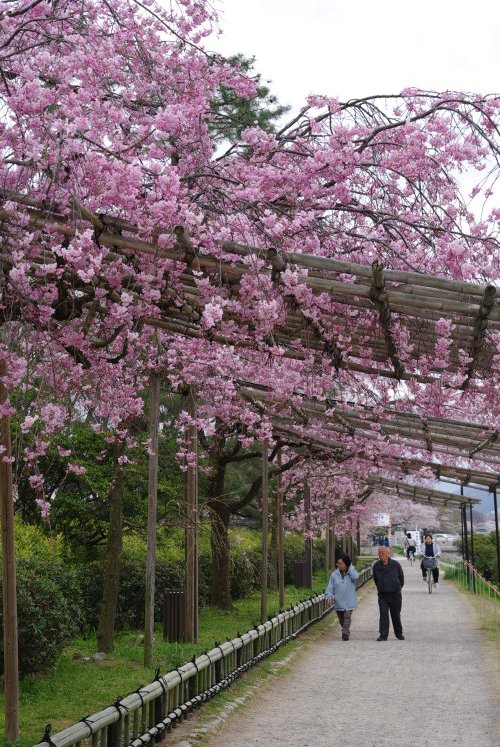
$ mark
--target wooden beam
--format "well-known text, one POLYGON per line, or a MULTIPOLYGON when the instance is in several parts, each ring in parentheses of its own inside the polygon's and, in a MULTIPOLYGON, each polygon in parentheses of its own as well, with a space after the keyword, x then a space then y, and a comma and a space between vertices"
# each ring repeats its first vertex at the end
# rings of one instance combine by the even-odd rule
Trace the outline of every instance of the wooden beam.
POLYGON ((267 599, 268 575, 268 532, 269 510, 269 478, 268 455, 268 445, 266 440, 262 448, 262 558, 261 581, 261 620, 266 621, 268 616, 267 599))
POLYGON ((382 264, 376 260, 372 264, 372 271, 373 281, 370 290, 370 299, 377 309, 379 316, 379 320, 384 337, 388 355, 393 365, 396 379, 401 380, 404 374, 404 368, 399 358, 391 329, 391 313, 386 293, 384 296, 385 282, 383 268, 382 264))
MULTIPOLYGON (((0 460, 0 517, 2 537, 3 621, 3 640, 5 715, 5 739, 8 744, 14 744, 19 737, 19 684, 16 576, 16 565, 14 523, 14 508, 11 451, 10 418, 3 415, 0 419, 0 443, 3 448, 2 458, 0 460)), ((0 405, 6 405, 7 395, 2 379, 7 370, 3 360, 0 364, 0 405)))
POLYGON ((310 535, 311 531, 311 513, 310 490, 309 482, 305 478, 303 488, 304 511, 305 517, 305 548, 304 552, 305 562, 305 585, 310 588, 312 588, 312 538, 310 535))
POLYGON ((154 373, 150 379, 150 390, 151 394, 149 423, 150 427, 148 494, 147 541, 146 575, 145 588, 145 617, 144 640, 144 665, 149 668, 153 663, 155 590, 156 539, 158 476, 159 424, 160 391, 161 379, 160 374, 154 373))
MULTIPOLYGON (((284 567, 284 513, 282 484, 280 471, 279 470, 276 479, 278 518, 278 532, 277 543, 278 565, 278 578, 279 600, 279 605, 280 609, 284 609, 285 605, 285 590, 284 567)), ((281 449, 279 449, 277 455, 277 468, 281 471, 282 461, 281 449)))
POLYGON ((487 285, 484 291, 482 302, 474 326, 474 336, 469 349, 469 356, 471 359, 467 367, 465 378, 459 388, 465 391, 477 367, 479 359, 483 346, 488 324, 488 319, 492 311, 496 297, 496 287, 492 285, 487 285))
MULTIPOLYGON (((198 437, 196 425, 190 425, 187 431, 187 450, 194 455, 194 463, 188 463, 185 479, 186 504, 185 549, 186 573, 185 578, 185 599, 186 641, 194 643, 198 638, 198 437)), ((190 387, 187 397, 187 411, 194 420, 197 416, 196 401, 194 388, 190 387)))
POLYGON ((488 446, 492 444, 497 442, 499 434, 496 430, 494 433, 490 434, 487 438, 483 440, 474 448, 468 454, 469 458, 471 458, 480 451, 484 450, 488 446))
POLYGON ((331 571, 330 570, 330 549, 329 545, 330 535, 330 510, 328 506, 326 510, 325 535, 325 583, 328 583, 331 571))

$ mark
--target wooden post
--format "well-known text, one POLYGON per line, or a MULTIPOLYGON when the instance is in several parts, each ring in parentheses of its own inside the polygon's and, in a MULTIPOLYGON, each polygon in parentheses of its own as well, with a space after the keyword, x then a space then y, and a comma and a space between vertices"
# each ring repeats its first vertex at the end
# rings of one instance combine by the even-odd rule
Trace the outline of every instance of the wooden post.
MULTIPOLYGON (((284 537, 283 514, 283 494, 281 488, 281 475, 277 474, 277 495, 278 517, 278 577, 279 599, 279 605, 280 609, 284 609, 285 603, 284 562, 284 537)), ((281 450, 279 450, 277 456, 277 465, 280 470, 282 465, 281 454, 281 450)))
MULTIPOLYGON (((198 439, 197 428, 194 424, 188 430, 187 448, 194 456, 194 462, 188 465, 185 484, 186 494, 185 558, 186 564, 185 598, 186 642, 197 642, 198 636, 198 476, 197 472, 198 464, 198 439)), ((188 411, 192 418, 196 418, 196 402, 194 390, 191 386, 187 401, 188 405, 188 411)))
POLYGON ((160 390, 161 380, 159 374, 152 374, 150 384, 151 395, 150 412, 150 443, 149 466, 148 499, 147 540, 146 574, 145 593, 145 621, 144 644, 144 665, 148 667, 152 666, 153 658, 155 592, 156 531, 158 472, 158 459, 159 439, 158 435, 159 425, 160 390))
POLYGON ((311 588, 312 586, 312 539, 310 535, 311 519, 310 486, 306 479, 304 482, 304 502, 305 524, 305 586, 311 588))
POLYGON ((330 560, 329 564, 331 569, 334 570, 336 566, 335 564, 336 560, 335 554, 336 550, 336 539, 335 528, 335 524, 331 519, 330 536, 330 560))
POLYGON ((261 584, 261 620, 265 621, 268 615, 267 608, 268 561, 268 520, 269 508, 268 475, 268 445, 265 441, 263 445, 262 462, 262 561, 261 584))
POLYGON ((328 583, 331 571, 330 570, 330 511, 327 507, 326 517, 325 536, 325 572, 326 582, 328 583))
MULTIPOLYGON (((2 535, 3 614, 4 674, 5 708, 5 740, 11 743, 19 738, 19 688, 16 577, 12 467, 11 463, 2 459, 0 463, 0 516, 2 535)), ((0 444, 4 447, 3 456, 8 460, 11 454, 10 418, 4 415, 0 420, 0 444)), ((0 378, 0 404, 4 405, 8 397, 0 378)), ((5 374, 6 368, 4 363, 0 363, 0 376, 5 374)))

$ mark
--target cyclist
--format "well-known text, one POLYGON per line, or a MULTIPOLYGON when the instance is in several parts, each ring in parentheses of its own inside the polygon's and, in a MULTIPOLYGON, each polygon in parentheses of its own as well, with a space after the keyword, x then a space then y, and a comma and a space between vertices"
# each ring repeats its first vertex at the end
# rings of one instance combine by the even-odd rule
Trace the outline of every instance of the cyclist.
POLYGON ((403 545, 406 551, 406 555, 408 560, 410 557, 410 553, 414 553, 412 554, 415 555, 416 549, 416 544, 410 532, 407 532, 403 542, 403 545))
MULTIPOLYGON (((422 549, 422 555, 425 557, 433 557, 437 559, 437 567, 432 569, 433 579, 433 585, 436 592, 438 590, 439 570, 439 561, 438 559, 441 554, 441 550, 438 544, 434 542, 432 534, 429 533, 425 535, 423 548, 422 549)), ((424 566, 423 558, 420 565, 422 572, 424 582, 427 580, 427 570, 424 566)))

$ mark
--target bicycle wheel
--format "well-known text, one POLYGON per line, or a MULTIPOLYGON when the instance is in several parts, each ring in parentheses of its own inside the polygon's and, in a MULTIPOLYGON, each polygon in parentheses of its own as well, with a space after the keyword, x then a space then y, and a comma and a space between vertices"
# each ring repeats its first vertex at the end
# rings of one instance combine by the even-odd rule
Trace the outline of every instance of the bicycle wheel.
POLYGON ((410 566, 413 566, 414 561, 414 557, 413 553, 411 553, 409 554, 410 566))
POLYGON ((432 594, 433 586, 433 577, 432 570, 428 568, 427 572, 428 592, 430 594, 432 594))

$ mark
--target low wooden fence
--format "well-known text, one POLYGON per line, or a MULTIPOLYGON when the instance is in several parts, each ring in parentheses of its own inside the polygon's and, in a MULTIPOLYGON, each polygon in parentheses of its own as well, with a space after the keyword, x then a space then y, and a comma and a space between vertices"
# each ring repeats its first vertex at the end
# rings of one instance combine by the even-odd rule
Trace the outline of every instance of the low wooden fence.
MULTIPOLYGON (((84 747, 137 747, 163 739, 173 726, 198 706, 223 690, 242 674, 300 634, 311 625, 321 620, 333 608, 326 608, 324 595, 320 594, 291 607, 251 630, 219 645, 182 666, 161 676, 158 670, 153 682, 117 701, 112 705, 53 735, 48 724, 42 740, 36 747, 84 747)), ((360 572, 357 587, 363 585, 372 575, 370 567, 360 572)))

